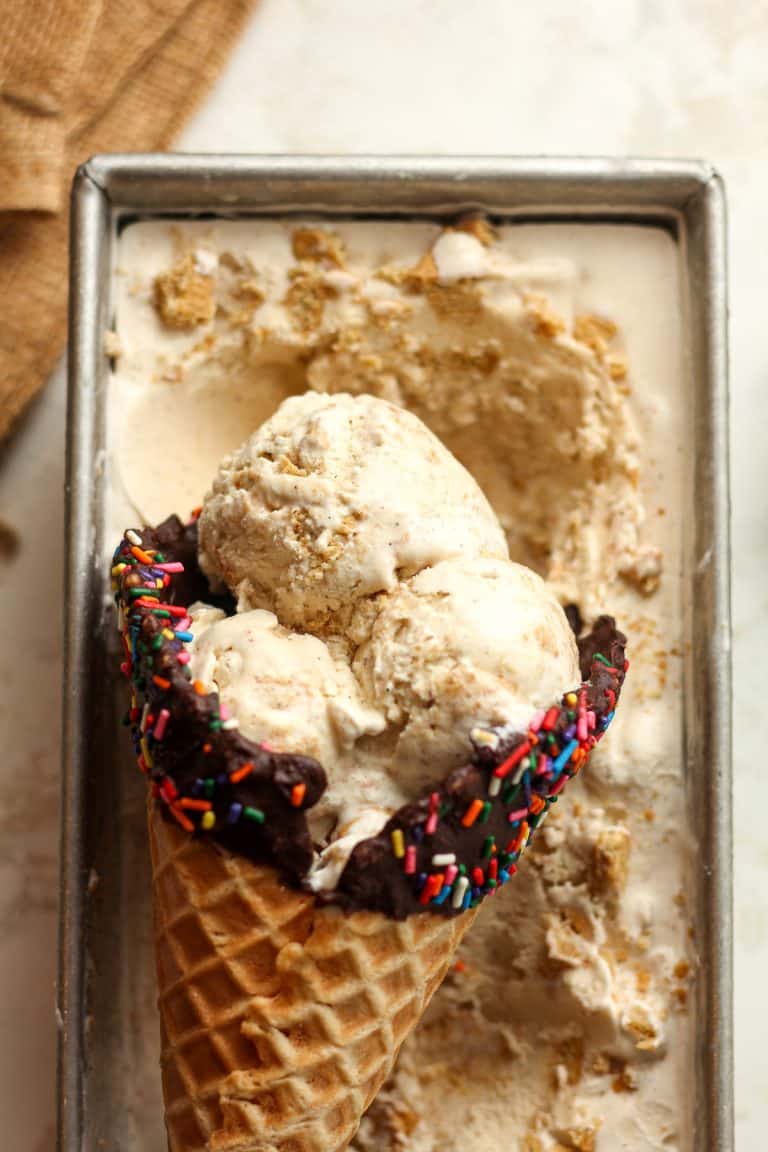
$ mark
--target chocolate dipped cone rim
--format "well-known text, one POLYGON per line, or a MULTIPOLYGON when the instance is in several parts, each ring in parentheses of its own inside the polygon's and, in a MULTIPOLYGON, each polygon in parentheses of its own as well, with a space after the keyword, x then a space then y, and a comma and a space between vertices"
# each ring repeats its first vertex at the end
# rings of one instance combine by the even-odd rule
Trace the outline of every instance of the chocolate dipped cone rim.
MULTIPOLYGON (((244 737, 216 694, 190 677, 188 645, 192 639, 187 605, 197 600, 216 602, 197 563, 197 525, 172 516, 157 527, 127 531, 114 554, 112 575, 124 651, 122 670, 130 682, 129 725, 139 768, 149 777, 158 804, 189 834, 208 835, 228 849, 277 868, 288 884, 304 888, 315 856, 306 814, 326 789, 326 772, 314 758, 277 751, 244 737)), ((514 875, 521 854, 568 781, 580 771, 613 719, 627 668, 624 637, 610 616, 600 616, 589 633, 578 640, 582 683, 566 691, 551 707, 534 715, 526 733, 478 727, 472 731, 469 763, 451 772, 434 792, 397 810, 378 835, 357 843, 334 890, 317 897, 351 909, 373 909, 399 919, 422 910, 451 916, 476 906, 514 875)))

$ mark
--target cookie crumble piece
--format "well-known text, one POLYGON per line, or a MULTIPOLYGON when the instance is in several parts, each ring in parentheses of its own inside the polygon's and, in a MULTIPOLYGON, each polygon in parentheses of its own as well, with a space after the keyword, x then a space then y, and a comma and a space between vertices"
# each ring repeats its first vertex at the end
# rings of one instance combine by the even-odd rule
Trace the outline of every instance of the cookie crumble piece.
POLYGON ((618 827, 601 830, 594 844, 592 860, 592 885, 595 890, 603 892, 608 895, 618 895, 625 887, 629 873, 630 835, 626 829, 618 827))
POLYGON ((292 249, 294 257, 297 261, 326 262, 338 268, 344 268, 344 248, 341 239, 333 232, 318 228, 305 226, 296 228, 292 235, 292 249))
POLYGON ((212 275, 200 271, 194 254, 190 253, 181 259, 166 272, 158 274, 155 278, 153 286, 154 305, 160 319, 167 327, 179 330, 190 330, 212 320, 215 313, 214 282, 212 275))

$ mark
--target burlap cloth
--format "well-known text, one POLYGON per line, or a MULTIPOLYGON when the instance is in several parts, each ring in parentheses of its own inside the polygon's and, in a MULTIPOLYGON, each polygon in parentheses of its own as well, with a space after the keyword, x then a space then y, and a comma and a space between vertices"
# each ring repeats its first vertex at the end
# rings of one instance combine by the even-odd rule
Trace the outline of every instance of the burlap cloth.
POLYGON ((0 438, 44 382, 63 348, 66 323, 68 193, 75 167, 95 152, 167 149, 186 117, 212 84, 254 0, 0 0, 0 438))

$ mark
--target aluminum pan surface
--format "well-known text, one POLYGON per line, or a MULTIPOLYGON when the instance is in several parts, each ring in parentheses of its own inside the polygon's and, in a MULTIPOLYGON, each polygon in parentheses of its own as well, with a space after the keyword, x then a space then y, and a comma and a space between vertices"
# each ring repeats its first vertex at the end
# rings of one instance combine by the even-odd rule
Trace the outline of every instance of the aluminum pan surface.
POLYGON ((161 155, 96 157, 80 170, 73 189, 69 378, 66 655, 64 698, 60 1008, 60 1148, 65 1152, 97 1147, 98 1138, 108 1136, 107 1148, 151 1152, 164 1146, 161 1131, 151 1149, 140 1127, 143 1110, 156 1108, 156 1069, 137 1069, 124 1045, 122 1025, 153 995, 151 973, 137 965, 137 952, 149 945, 144 906, 148 869, 144 846, 126 833, 141 826, 143 804, 137 776, 126 771, 128 757, 113 740, 117 714, 109 637, 104 635, 102 607, 106 593, 102 538, 103 482, 99 462, 105 446, 104 401, 107 365, 100 341, 110 310, 110 263, 117 222, 127 216, 284 214, 314 210, 330 215, 425 215, 434 217, 477 206, 506 219, 606 219, 662 223, 675 229, 685 258, 689 369, 694 388, 692 431, 696 517, 689 543, 690 656, 686 674, 686 745, 692 825, 700 846, 696 915, 702 964, 697 993, 697 1146, 723 1152, 732 1150, 730 704, 725 217, 722 183, 710 167, 696 162, 520 158, 329 158, 161 155))

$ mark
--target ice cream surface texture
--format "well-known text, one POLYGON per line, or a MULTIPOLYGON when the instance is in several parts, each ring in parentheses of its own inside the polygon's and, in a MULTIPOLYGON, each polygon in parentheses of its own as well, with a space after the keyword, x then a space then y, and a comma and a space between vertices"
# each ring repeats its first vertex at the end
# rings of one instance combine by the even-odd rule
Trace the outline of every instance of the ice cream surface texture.
POLYGON ((350 609, 357 599, 395 587, 399 578, 452 555, 508 556, 504 533, 475 480, 416 416, 383 400, 368 396, 307 394, 287 399, 236 453, 224 461, 204 503, 200 524, 201 565, 211 576, 223 579, 244 605, 275 610, 283 623, 311 629, 350 609))
MULTIPOLYGON (((288 397, 307 391, 373 394, 414 412, 477 480, 505 530, 512 559, 537 570, 562 603, 577 602, 586 620, 608 606, 631 636, 632 667, 611 732, 562 805, 555 806, 513 880, 482 908, 456 970, 440 989, 426 1018, 404 1046, 395 1073, 364 1119, 353 1152, 471 1152, 491 1146, 528 1152, 695 1152, 692 1098, 695 1045, 688 1002, 696 971, 696 926, 690 899, 691 851, 682 756, 682 663, 686 640, 680 576, 690 497, 685 483, 687 455, 679 253, 672 236, 657 228, 594 223, 505 225, 378 221, 141 222, 122 231, 116 269, 116 335, 121 349, 110 382, 110 539, 130 523, 153 523, 201 504, 219 464, 288 397), (187 305, 169 273, 185 261, 196 270, 196 298, 187 305)), ((147 1012, 126 1017, 126 1084, 141 1079, 140 1145, 151 1148, 162 1125, 156 1080, 157 1028, 152 974, 135 954, 130 970, 147 1012)))

